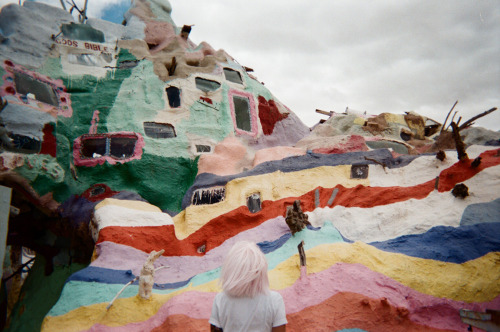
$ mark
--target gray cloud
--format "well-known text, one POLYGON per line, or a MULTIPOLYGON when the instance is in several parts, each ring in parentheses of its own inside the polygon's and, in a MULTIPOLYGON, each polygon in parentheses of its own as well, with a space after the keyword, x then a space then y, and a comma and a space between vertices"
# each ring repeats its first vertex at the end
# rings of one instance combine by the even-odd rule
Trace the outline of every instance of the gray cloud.
MULTIPOLYGON (((173 8, 172 16, 177 25, 195 24, 190 38, 197 42, 206 41, 216 49, 223 48, 239 62, 255 69, 255 74, 271 91, 275 96, 288 106, 309 126, 315 123, 322 117, 313 111, 317 108, 342 112, 347 107, 366 111, 371 114, 383 112, 401 113, 412 110, 442 122, 455 100, 460 100, 456 108, 465 120, 487 109, 500 106, 500 7, 497 0, 421 0, 377 1, 343 0, 329 1, 275 0, 233 1, 169 0, 173 8)), ((478 121, 476 125, 495 130, 500 130, 500 110, 478 121)), ((98 17, 105 6, 121 0, 89 0, 89 15, 98 17)), ((58 6, 59 0, 43 0, 58 6)), ((0 0, 0 5, 6 4, 7 0, 0 0)))

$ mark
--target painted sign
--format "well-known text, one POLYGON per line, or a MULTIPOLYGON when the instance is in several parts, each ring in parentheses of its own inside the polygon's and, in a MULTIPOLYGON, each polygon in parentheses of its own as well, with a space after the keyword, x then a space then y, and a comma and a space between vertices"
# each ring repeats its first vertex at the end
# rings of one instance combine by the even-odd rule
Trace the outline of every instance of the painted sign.
POLYGON ((85 50, 90 50, 98 52, 109 53, 114 53, 114 50, 112 46, 104 44, 89 42, 88 41, 74 40, 61 37, 57 37, 55 41, 57 44, 65 46, 72 47, 85 50))

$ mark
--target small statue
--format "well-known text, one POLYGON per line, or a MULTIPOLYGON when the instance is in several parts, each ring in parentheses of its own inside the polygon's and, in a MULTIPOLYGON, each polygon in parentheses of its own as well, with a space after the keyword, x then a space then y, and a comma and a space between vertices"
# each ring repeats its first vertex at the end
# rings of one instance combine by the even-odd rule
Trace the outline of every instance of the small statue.
POLYGON ((301 208, 301 204, 300 200, 296 200, 293 204, 293 206, 287 206, 286 218, 285 220, 293 235, 297 232, 301 231, 306 225, 310 225, 310 222, 308 220, 308 216, 302 212, 301 208))
POLYGON ((154 274, 155 270, 154 265, 154 261, 160 257, 164 253, 164 249, 157 252, 152 250, 143 266, 139 279, 139 295, 144 299, 149 299, 152 293, 152 289, 154 284, 154 274))

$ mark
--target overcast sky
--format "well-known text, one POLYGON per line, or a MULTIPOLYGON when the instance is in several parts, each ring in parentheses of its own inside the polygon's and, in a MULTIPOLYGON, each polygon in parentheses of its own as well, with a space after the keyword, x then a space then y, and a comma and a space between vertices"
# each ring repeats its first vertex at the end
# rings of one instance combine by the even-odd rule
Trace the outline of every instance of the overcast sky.
MULTIPOLYGON (((378 114, 383 112, 400 113, 412 110, 442 123, 455 101, 459 101, 455 109, 464 121, 479 113, 500 105, 500 2, 496 0, 406 0, 388 1, 338 0, 255 0, 251 1, 235 0, 169 0, 173 8, 172 16, 177 25, 194 24, 190 37, 196 43, 206 41, 216 49, 224 49, 240 63, 255 70, 254 75, 268 87, 273 94, 299 116, 309 127, 324 117, 314 112, 317 108, 327 111, 344 112, 346 107, 371 114, 378 114)), ((102 11, 110 4, 125 6, 130 0, 89 0, 89 16, 102 17, 102 11)), ((476 122, 476 125, 500 131, 500 109, 476 122)), ((60 6, 59 0, 45 0, 56 5, 60 6)), ((16 1, 0 0, 1 5, 16 1)))

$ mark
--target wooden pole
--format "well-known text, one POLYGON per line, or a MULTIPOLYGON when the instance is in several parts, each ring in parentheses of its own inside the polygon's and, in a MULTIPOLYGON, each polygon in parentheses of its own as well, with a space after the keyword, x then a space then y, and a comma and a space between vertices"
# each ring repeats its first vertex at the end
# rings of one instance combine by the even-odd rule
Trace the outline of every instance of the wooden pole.
POLYGON ((461 161, 468 160, 468 156, 465 149, 465 146, 460 136, 459 129, 455 122, 451 122, 451 126, 453 131, 453 135, 455 142, 458 158, 461 161))
POLYGON ((318 109, 316 109, 316 112, 324 115, 331 116, 333 112, 331 111, 329 112, 318 109))
POLYGON ((86 20, 87 19, 86 14, 88 0, 85 0, 82 16, 81 23, 84 23, 86 20))
POLYGON ((300 258, 300 266, 306 266, 306 257, 304 249, 304 241, 300 241, 302 242, 298 245, 298 249, 300 258))

